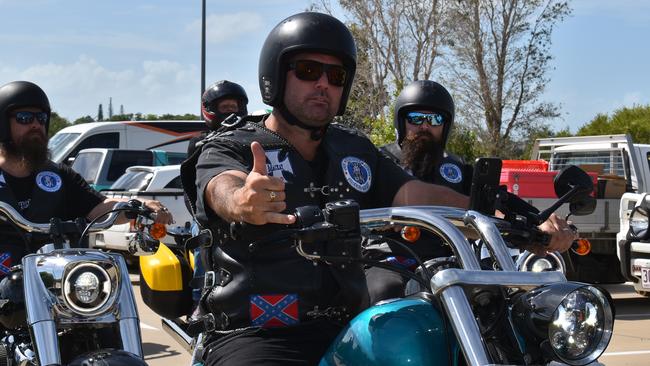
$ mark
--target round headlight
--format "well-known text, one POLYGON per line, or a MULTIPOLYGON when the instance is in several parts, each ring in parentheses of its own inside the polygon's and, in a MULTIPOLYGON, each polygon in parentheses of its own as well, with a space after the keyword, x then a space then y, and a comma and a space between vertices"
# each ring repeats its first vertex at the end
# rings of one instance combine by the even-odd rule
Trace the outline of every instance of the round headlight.
POLYGON ((95 301, 98 297, 101 291, 100 287, 100 283, 98 277, 94 273, 90 272, 84 272, 77 278, 73 286, 77 298, 82 302, 86 304, 89 304, 95 301))
POLYGON ((112 288, 110 276, 105 269, 98 265, 93 263, 84 263, 78 265, 68 272, 64 280, 63 291, 64 299, 69 308, 82 315, 95 315, 103 311, 103 308, 107 303, 111 296, 112 288))
POLYGON ((555 252, 550 252, 543 256, 539 256, 535 254, 527 252, 523 252, 517 260, 517 268, 521 271, 535 272, 554 271, 565 273, 565 265, 561 255, 555 252))
POLYGON ((639 206, 634 208, 630 215, 629 222, 629 228, 630 236, 634 239, 641 240, 648 239, 648 228, 649 224, 648 213, 646 209, 639 206))
POLYGON ((562 359, 568 363, 572 361, 578 361, 591 362, 600 355, 607 345, 611 337, 612 323, 612 313, 608 302, 603 294, 597 288, 590 286, 585 286, 568 294, 554 312, 553 317, 548 329, 548 333, 550 344, 554 352, 562 359))

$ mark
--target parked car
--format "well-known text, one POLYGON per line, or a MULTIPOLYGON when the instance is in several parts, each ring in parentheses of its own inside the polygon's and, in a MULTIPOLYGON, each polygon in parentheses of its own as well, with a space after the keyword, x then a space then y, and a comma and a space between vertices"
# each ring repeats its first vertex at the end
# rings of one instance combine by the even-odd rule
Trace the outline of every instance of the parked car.
POLYGON ((104 190, 109 188, 119 177, 123 175, 128 167, 139 165, 148 166, 162 166, 182 163, 186 157, 186 152, 168 152, 161 150, 135 150, 95 148, 81 150, 72 164, 72 169, 81 175, 91 186, 97 190, 104 190))
POLYGON ((190 138, 199 134, 207 128, 205 122, 198 120, 190 121, 135 121, 113 122, 98 122, 78 124, 64 128, 56 133, 49 141, 48 146, 51 152, 53 161, 58 163, 63 162, 70 165, 81 150, 91 148, 142 149, 157 149, 172 152, 187 152, 188 143, 190 138))
MULTIPOLYGON (((154 167, 148 166, 135 166, 128 168, 124 174, 114 182, 110 189, 102 192, 108 197, 113 197, 133 199, 154 199, 163 203, 171 212, 175 221, 175 226, 189 227, 192 217, 185 204, 183 191, 180 176, 180 165, 154 167)), ((91 234, 89 238, 89 245, 93 247, 125 252, 128 244, 135 234, 134 221, 120 225, 114 225, 110 229, 91 234)), ((174 238, 168 235, 161 240, 167 244, 174 244, 174 238)))

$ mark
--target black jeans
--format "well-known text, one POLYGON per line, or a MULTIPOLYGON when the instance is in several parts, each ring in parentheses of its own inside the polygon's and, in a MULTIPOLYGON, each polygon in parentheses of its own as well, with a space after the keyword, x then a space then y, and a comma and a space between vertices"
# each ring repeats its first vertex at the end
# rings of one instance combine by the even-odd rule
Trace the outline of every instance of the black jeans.
POLYGON ((205 347, 204 362, 206 366, 225 365, 229 366, 250 365, 278 366, 285 365, 317 365, 324 354, 337 335, 341 332, 342 326, 326 320, 316 320, 294 326, 279 328, 262 328, 248 329, 238 332, 209 339, 205 347))

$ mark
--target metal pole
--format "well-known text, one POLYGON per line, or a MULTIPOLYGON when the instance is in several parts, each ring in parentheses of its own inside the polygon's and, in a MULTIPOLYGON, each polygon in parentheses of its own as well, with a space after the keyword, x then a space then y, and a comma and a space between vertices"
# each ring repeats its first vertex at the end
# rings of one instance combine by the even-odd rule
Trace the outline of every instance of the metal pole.
MULTIPOLYGON (((206 0, 202 0, 202 27, 201 50, 201 94, 198 101, 200 101, 203 94, 205 90, 205 61, 206 27, 206 0)), ((199 112, 199 116, 203 115, 200 108, 199 112)))

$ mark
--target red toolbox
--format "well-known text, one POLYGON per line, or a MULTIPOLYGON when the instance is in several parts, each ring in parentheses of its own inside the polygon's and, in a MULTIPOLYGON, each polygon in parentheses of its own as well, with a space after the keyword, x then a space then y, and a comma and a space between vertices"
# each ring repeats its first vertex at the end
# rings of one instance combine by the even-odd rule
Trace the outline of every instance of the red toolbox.
MULTIPOLYGON (((521 197, 530 198, 557 198, 554 188, 554 179, 559 171, 540 171, 513 169, 502 169, 500 180, 500 185, 506 185, 508 191, 521 197)), ((598 186, 597 182, 598 178, 598 173, 586 173, 591 177, 594 184, 594 192, 592 192, 592 196, 596 197, 596 190, 598 186)))
POLYGON ((543 160, 502 160, 502 169, 520 170, 535 171, 548 171, 549 163, 543 160))

